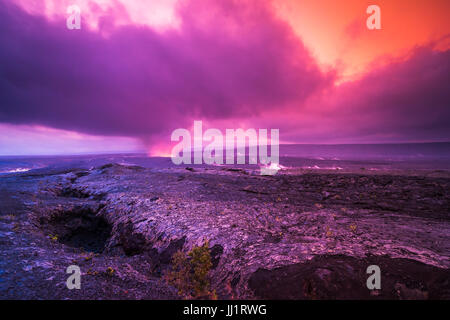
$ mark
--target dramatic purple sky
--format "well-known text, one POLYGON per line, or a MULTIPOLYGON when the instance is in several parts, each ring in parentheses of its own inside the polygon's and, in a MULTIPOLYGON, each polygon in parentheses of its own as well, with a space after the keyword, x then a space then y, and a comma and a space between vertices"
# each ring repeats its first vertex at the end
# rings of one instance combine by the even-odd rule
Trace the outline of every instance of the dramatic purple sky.
MULTIPOLYGON (((17 6, 8 1, 0 0, 0 154, 56 153, 59 145, 66 146, 66 152, 148 150, 154 153, 165 151, 170 144, 170 132, 179 127, 190 128, 194 120, 203 120, 209 127, 226 128, 280 128, 280 141, 294 143, 354 143, 428 141, 450 141, 450 52, 448 44, 450 30, 444 30, 446 35, 420 42, 399 53, 391 52, 375 58, 358 73, 346 78, 338 64, 325 66, 305 43, 290 23, 279 14, 274 3, 259 0, 241 1, 181 1, 173 8, 176 21, 173 27, 159 28, 149 24, 135 23, 127 13, 127 8, 117 1, 105 12, 91 4, 90 13, 100 11, 96 25, 83 23, 81 30, 67 30, 64 13, 51 15, 27 11, 25 5, 17 6), (33 141, 39 141, 40 149, 33 141)), ((348 37, 355 37, 353 30, 348 37)))

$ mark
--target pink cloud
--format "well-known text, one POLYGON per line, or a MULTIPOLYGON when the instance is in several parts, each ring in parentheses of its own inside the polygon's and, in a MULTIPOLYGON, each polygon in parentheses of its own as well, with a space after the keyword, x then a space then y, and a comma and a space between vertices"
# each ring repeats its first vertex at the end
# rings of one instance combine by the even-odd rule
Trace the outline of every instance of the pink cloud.
POLYGON ((138 24, 116 25, 115 14, 119 7, 115 7, 101 22, 100 32, 89 28, 74 31, 66 29, 64 20, 31 15, 20 8, 5 2, 0 2, 0 84, 1 99, 0 123, 36 125, 100 136, 126 136, 140 139, 148 145, 157 145, 161 150, 173 130, 180 127, 190 128, 194 120, 202 120, 212 126, 234 128, 238 125, 257 128, 279 128, 282 142, 360 142, 434 140, 450 140, 448 83, 450 51, 436 50, 433 44, 413 49, 410 55, 400 60, 390 60, 381 67, 374 66, 356 80, 335 85, 337 72, 324 73, 288 24, 278 18, 270 1, 185 1, 178 5, 176 13, 180 25, 163 31, 138 24))
POLYGON ((33 155, 68 154, 91 153, 112 153, 135 152, 144 152, 145 149, 140 142, 135 139, 126 137, 117 137, 93 136, 77 132, 50 128, 39 126, 0 124, 0 155, 33 155))
POLYGON ((32 16, 13 6, 2 3, 0 7, 0 35, 3 40, 0 56, 2 75, 0 82, 1 91, 6 93, 0 116, 0 121, 12 123, 33 123, 94 134, 138 136, 151 140, 152 136, 163 133, 168 129, 185 125, 195 118, 218 119, 240 116, 245 117, 294 103, 301 104, 314 92, 330 83, 334 76, 322 74, 306 49, 287 24, 275 17, 269 2, 257 1, 198 2, 189 0, 179 7, 180 29, 160 33, 146 27, 136 26, 114 27, 107 38, 87 29, 72 31, 65 29, 63 21, 48 22, 45 18, 32 16))

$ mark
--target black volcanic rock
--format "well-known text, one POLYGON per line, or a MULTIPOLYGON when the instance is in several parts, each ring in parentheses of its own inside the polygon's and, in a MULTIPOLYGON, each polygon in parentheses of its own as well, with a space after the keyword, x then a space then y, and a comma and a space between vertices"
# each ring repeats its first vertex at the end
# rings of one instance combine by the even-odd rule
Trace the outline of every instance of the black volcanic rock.
POLYGON ((371 256, 360 259, 342 255, 321 255, 303 263, 294 264, 269 270, 265 269, 259 269, 249 278, 249 286, 258 298, 265 299, 365 299, 450 299, 450 270, 438 268, 412 260, 392 258, 385 256, 371 256), (361 285, 367 278, 366 270, 368 265, 378 265, 381 270, 381 289, 372 291, 361 285))
POLYGON ((0 296, 9 298, 45 295, 38 287, 48 288, 51 281, 53 290, 46 290, 47 298, 76 298, 81 296, 64 288, 65 268, 71 264, 80 265, 88 282, 87 298, 175 298, 177 291, 158 278, 170 268, 172 256, 178 250, 186 251, 209 240, 213 267, 211 271, 212 287, 221 298, 265 298, 314 299, 340 298, 397 299, 448 299, 450 256, 450 181, 449 177, 379 173, 313 173, 309 172, 281 173, 274 176, 261 176, 248 171, 196 167, 193 171, 184 168, 152 169, 114 164, 88 170, 40 171, 35 173, 6 176, 0 179, 0 193, 6 201, 0 202, 0 269, 6 270, 5 281, 0 282, 0 296), (372 293, 366 287, 366 267, 371 264, 379 265, 382 272, 382 290, 372 293), (10 288, 16 281, 30 280, 35 288, 10 288), (91 236, 93 231, 102 234, 101 251, 91 236), (82 229, 78 238, 72 233, 82 229), (105 230, 99 220, 108 225, 105 230), (18 215, 10 215, 16 208, 18 215))

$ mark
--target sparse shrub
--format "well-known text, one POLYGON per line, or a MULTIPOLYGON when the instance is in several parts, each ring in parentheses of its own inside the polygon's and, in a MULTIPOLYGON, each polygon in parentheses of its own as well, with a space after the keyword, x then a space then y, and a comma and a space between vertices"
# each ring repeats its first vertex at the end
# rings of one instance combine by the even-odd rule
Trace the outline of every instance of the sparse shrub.
POLYGON ((181 251, 175 253, 172 258, 172 270, 168 272, 166 277, 167 281, 178 289, 178 293, 186 298, 193 298, 208 297, 212 299, 216 299, 216 292, 210 290, 210 272, 212 265, 209 244, 207 240, 202 246, 195 246, 186 254, 181 251))
POLYGON ((198 247, 194 247, 188 254, 190 258, 190 262, 192 274, 192 282, 195 296, 209 295, 210 284, 209 273, 212 266, 211 257, 209 249, 209 244, 207 240, 202 246, 198 247))
POLYGON ((106 270, 106 274, 111 276, 113 275, 115 271, 112 267, 108 267, 106 270))
POLYGON ((172 258, 172 270, 168 273, 167 278, 168 282, 178 289, 178 294, 182 296, 189 296, 191 289, 191 284, 190 277, 191 267, 187 257, 183 251, 177 251, 172 258))

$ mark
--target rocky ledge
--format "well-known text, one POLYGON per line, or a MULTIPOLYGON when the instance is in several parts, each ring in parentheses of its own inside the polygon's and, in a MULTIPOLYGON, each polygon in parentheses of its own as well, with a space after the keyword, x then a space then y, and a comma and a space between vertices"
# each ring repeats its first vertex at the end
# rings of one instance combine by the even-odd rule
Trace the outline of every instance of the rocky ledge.
POLYGON ((260 176, 244 169, 218 168, 192 168, 146 169, 141 167, 110 164, 88 170, 79 169, 10 175, 0 178, 0 190, 3 200, 0 206, 0 245, 1 249, 0 276, 0 297, 5 298, 108 299, 175 299, 180 297, 164 277, 171 268, 173 255, 179 250, 186 252, 208 240, 212 265, 209 273, 212 288, 220 299, 331 299, 450 299, 450 214, 449 178, 399 175, 380 172, 376 174, 306 172, 291 174, 282 173, 275 176, 260 176), (83 274, 82 290, 69 290, 65 287, 66 267, 72 264, 79 265, 83 274), (369 265, 378 265, 381 270, 381 290, 368 290, 366 269, 369 265))

